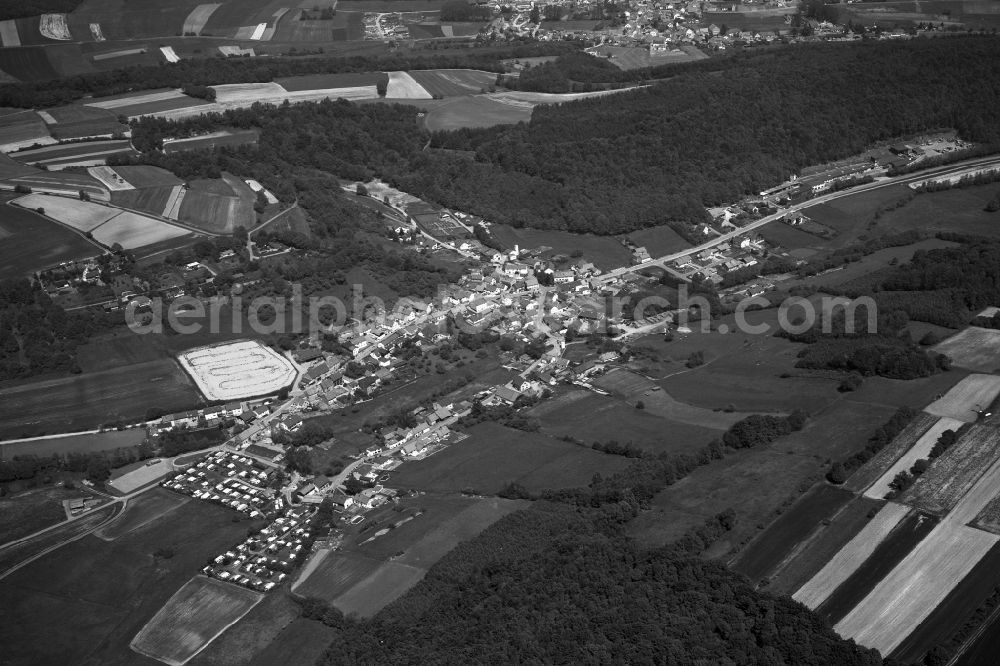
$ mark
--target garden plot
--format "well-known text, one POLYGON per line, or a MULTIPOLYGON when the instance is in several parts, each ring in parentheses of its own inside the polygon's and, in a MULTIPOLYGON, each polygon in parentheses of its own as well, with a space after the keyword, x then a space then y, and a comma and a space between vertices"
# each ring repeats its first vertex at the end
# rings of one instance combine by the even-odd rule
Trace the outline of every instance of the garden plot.
POLYGON ((64 41, 71 40, 72 38, 67 21, 67 14, 42 14, 40 19, 39 28, 41 35, 50 39, 64 41))
POLYGON ((45 215, 75 229, 84 232, 89 232, 121 213, 119 209, 69 198, 57 196, 40 194, 30 194, 14 200, 15 204, 28 209, 34 210, 43 209, 45 215))
POLYGON ((388 73, 389 78, 387 88, 386 97, 398 99, 431 99, 432 95, 426 90, 411 76, 407 72, 396 71, 388 73))
POLYGON ((957 384, 942 397, 926 407, 924 411, 937 416, 954 418, 969 423, 977 421, 979 410, 985 410, 1000 393, 1000 376, 976 374, 967 377, 957 384))
POLYGON ((189 234, 188 230, 165 223, 154 218, 144 216, 126 210, 115 216, 91 231, 93 238, 104 245, 111 247, 118 243, 123 249, 134 249, 189 234))
POLYGON ((289 360, 259 342, 245 340, 220 345, 196 348, 183 353, 178 358, 181 365, 192 378, 207 400, 228 401, 273 393, 290 385, 296 377, 296 371, 289 360))
POLYGON ((962 421, 948 417, 942 417, 914 443, 912 447, 908 450, 864 493, 868 497, 875 499, 881 499, 892 490, 890 484, 900 471, 908 471, 918 459, 927 459, 931 450, 942 433, 948 430, 956 431, 965 424, 962 421))

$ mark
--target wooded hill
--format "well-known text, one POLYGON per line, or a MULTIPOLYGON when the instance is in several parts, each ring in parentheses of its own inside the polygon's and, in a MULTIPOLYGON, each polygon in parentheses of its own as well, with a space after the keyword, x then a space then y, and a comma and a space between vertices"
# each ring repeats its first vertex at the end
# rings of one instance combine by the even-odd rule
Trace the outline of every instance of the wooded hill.
POLYGON ((696 64, 674 78, 642 89, 568 104, 536 107, 530 124, 428 135, 417 128, 416 110, 375 104, 359 105, 328 104, 239 112, 178 123, 143 120, 135 130, 137 147, 147 151, 161 138, 227 125, 262 128, 261 149, 291 164, 306 165, 355 180, 377 175, 423 198, 513 225, 612 235, 665 223, 691 238, 693 224, 706 220, 705 206, 729 202, 780 182, 807 166, 861 153, 871 144, 935 128, 954 127, 967 139, 1000 145, 1000 126, 993 121, 1000 104, 1000 40, 990 37, 960 37, 896 42, 806 45, 696 64), (433 147, 450 150, 423 150, 429 137, 433 147))

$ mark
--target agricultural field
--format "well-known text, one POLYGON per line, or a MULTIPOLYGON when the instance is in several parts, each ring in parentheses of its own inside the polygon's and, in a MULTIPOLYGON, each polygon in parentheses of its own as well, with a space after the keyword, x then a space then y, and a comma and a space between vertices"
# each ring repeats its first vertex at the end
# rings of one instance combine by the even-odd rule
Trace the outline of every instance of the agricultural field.
POLYGON ((96 23, 100 25, 102 36, 107 40, 111 41, 173 36, 181 34, 186 20, 193 9, 200 4, 197 0, 172 0, 168 3, 157 3, 152 0, 130 1, 125 7, 100 0, 85 0, 71 15, 71 22, 76 25, 96 23))
POLYGON ((1000 331, 971 326, 935 346, 934 351, 948 356, 955 365, 978 372, 987 373, 996 372, 1000 367, 1000 331))
POLYGON ((281 86, 285 91, 292 92, 341 88, 350 88, 377 85, 379 81, 388 81, 388 76, 382 72, 362 72, 360 73, 345 73, 321 74, 276 78, 274 82, 281 86))
POLYGON ((89 232, 115 216, 121 213, 120 209, 61 196, 38 194, 28 194, 13 201, 13 203, 25 209, 34 210, 43 209, 45 215, 65 225, 83 232, 89 232))
POLYGON ((842 489, 819 483, 804 495, 743 550, 739 553, 730 567, 756 583, 767 576, 787 558, 799 544, 809 537, 816 528, 854 498, 853 494, 842 489))
POLYGON ((0 279, 24 276, 66 262, 97 256, 103 253, 103 249, 92 243, 79 234, 30 211, 5 204, 0 210, 0 279))
POLYGON ((433 96, 419 84, 409 73, 400 71, 388 72, 388 82, 386 95, 386 99, 429 99, 433 96))
POLYGON ((593 380, 594 385, 635 404, 640 400, 644 405, 644 411, 674 421, 685 424, 720 430, 724 430, 747 415, 746 413, 714 411, 684 403, 677 400, 651 380, 635 373, 620 369, 613 369, 606 374, 593 380))
POLYGON ((910 489, 900 497, 900 501, 929 512, 940 514, 954 509, 987 469, 1000 457, 1000 449, 997 445, 997 429, 988 425, 975 425, 968 430, 941 457, 937 458, 925 473, 920 476, 910 489))
POLYGON ((844 487, 854 492, 861 493, 868 489, 871 485, 883 477, 886 470, 903 456, 907 451, 911 450, 920 438, 936 423, 941 419, 925 412, 919 412, 915 417, 889 444, 884 447, 872 458, 849 477, 844 487))
POLYGON ((140 165, 138 166, 127 166, 115 167, 114 171, 136 189, 151 187, 171 186, 182 184, 182 181, 169 171, 158 167, 140 165))
POLYGON ((719 435, 717 430, 665 419, 617 399, 601 395, 582 389, 573 389, 568 392, 546 400, 528 411, 527 416, 540 420, 542 433, 557 438, 568 436, 588 444, 614 441, 658 453, 669 452, 674 454, 699 450, 719 435))
POLYGON ((142 654, 169 664, 183 664, 199 652, 218 635, 237 622, 262 600, 263 595, 245 588, 202 576, 196 576, 177 592, 137 635, 131 644, 132 649, 142 654))
MULTIPOLYGON (((187 224, 211 231, 224 233, 232 231, 239 222, 240 218, 237 211, 240 203, 239 198, 232 196, 221 196, 190 190, 184 194, 176 219, 187 224)), ((252 217, 242 216, 242 224, 246 227, 253 226, 252 217)))
POLYGON ((911 633, 976 565, 998 541, 999 537, 949 521, 940 524, 887 576, 845 617, 833 627, 841 636, 853 639, 862 645, 875 648, 884 654, 889 654, 911 633))
POLYGON ((419 107, 426 109, 424 124, 429 131, 443 131, 467 128, 481 128, 530 121, 532 113, 533 106, 504 104, 486 95, 478 95, 451 98, 444 100, 433 100, 420 102, 419 107))
MULTIPOLYGON (((67 518, 63 505, 63 500, 94 496, 84 490, 71 490, 59 486, 49 485, 18 492, 10 492, 0 499, 0 543, 5 544, 23 538, 49 526, 62 522, 67 518)), ((3 457, 7 458, 6 450, 3 457)))
POLYGON ((784 17, 785 11, 776 13, 766 12, 748 12, 744 13, 734 12, 706 12, 705 21, 719 25, 727 25, 730 30, 751 31, 784 31, 789 28, 785 22, 784 17))
POLYGON ((21 81, 41 81, 53 79, 59 76, 49 59, 44 48, 33 46, 14 49, 0 49, 0 71, 21 81))
POLYGON ((0 385, 0 419, 5 425, 5 433, 13 437, 27 437, 56 432, 71 432, 91 429, 108 422, 144 420, 149 407, 157 407, 169 412, 192 408, 200 400, 197 391, 181 368, 173 360, 157 360, 65 377, 15 384, 0 385))
POLYGON ((860 532, 879 511, 884 502, 856 496, 829 519, 820 524, 812 535, 798 545, 774 571, 761 584, 768 592, 775 594, 790 595, 807 583, 852 539, 860 532))
POLYGON ((270 642, 248 662, 252 666, 271 666, 276 663, 295 664, 315 664, 337 636, 335 630, 319 622, 300 618, 291 622, 270 642))
POLYGON ((15 456, 30 455, 41 456, 62 455, 72 452, 87 453, 103 451, 112 451, 119 448, 141 445, 147 435, 143 428, 132 428, 120 431, 112 430, 79 434, 71 434, 24 441, 0 441, 0 458, 9 459, 15 456))
POLYGON ((131 146, 128 140, 106 140, 47 146, 42 148, 23 150, 12 153, 11 157, 20 162, 29 165, 37 165, 42 164, 52 168, 60 164, 77 161, 81 162, 90 159, 105 160, 112 155, 124 154, 133 156, 138 154, 131 146))
POLYGON ((72 125, 91 122, 102 122, 113 123, 116 128, 121 127, 117 122, 117 116, 109 110, 87 106, 80 104, 72 104, 64 106, 51 108, 39 113, 49 125, 72 125))
MULTIPOLYGON (((38 144, 42 145, 56 143, 51 136, 48 128, 41 118, 35 111, 27 111, 18 111, 0 116, 0 151, 9 152, 24 147, 28 147, 38 144)), ((0 48, 0 54, 5 52, 0 48)))
MULTIPOLYGON (((707 54, 696 47, 689 45, 667 51, 651 54, 648 48, 603 45, 587 51, 604 59, 623 70, 627 70, 690 62, 707 58, 707 54)), ((561 21, 558 26, 563 29, 561 21)), ((546 24, 551 27, 552 23, 546 24)))
POLYGON ((923 230, 933 233, 950 231, 966 234, 996 238, 1000 233, 995 214, 984 210, 988 202, 996 196, 997 186, 993 184, 917 195, 906 205, 901 208, 888 212, 881 217, 876 229, 898 232, 909 229, 923 230))
POLYGON ((274 5, 268 0, 243 0, 235 1, 231 0, 223 3, 211 13, 203 23, 202 34, 220 36, 232 36, 234 29, 243 26, 250 26, 267 22, 274 10, 267 7, 274 5))
POLYGON ((435 97, 447 97, 466 96, 483 92, 488 89, 496 83, 497 74, 488 71, 458 69, 452 70, 434 70, 410 71, 410 77, 414 80, 426 91, 435 97))
POLYGON ((409 461, 393 474, 391 486, 430 492, 453 492, 472 490, 482 494, 494 494, 510 482, 517 482, 532 491, 581 486, 588 484, 595 473, 612 474, 628 466, 629 460, 623 457, 605 454, 538 434, 513 430, 492 422, 477 424, 468 430, 469 438, 423 460, 409 461))
POLYGON ((167 205, 171 198, 175 187, 148 187, 141 189, 132 189, 116 191, 112 191, 111 200, 114 205, 159 215, 163 215, 167 205))
POLYGON ((794 599, 814 610, 827 600, 872 554, 875 550, 888 536, 913 510, 904 505, 889 502, 849 541, 806 583, 792 595, 794 599))
MULTIPOLYGON (((894 649, 890 656, 902 663, 918 663, 928 651, 954 634, 969 617, 972 612, 982 606, 995 587, 1000 566, 1000 543, 991 548, 979 562, 934 609, 932 613, 894 649)), ((996 653, 988 650, 997 637, 996 629, 997 625, 994 621, 984 626, 984 630, 957 662, 961 666, 972 666, 990 662, 996 653)))
POLYGON ((942 397, 926 407, 925 411, 938 416, 948 416, 969 423, 976 422, 978 415, 978 410, 986 410, 1000 393, 1000 376, 974 374, 967 377, 957 384, 942 397))
POLYGON ((168 141, 164 141, 163 149, 165 153, 177 152, 188 150, 214 149, 215 147, 250 145, 256 144, 259 138, 259 132, 255 130, 225 130, 204 135, 168 141))
POLYGON ((248 528, 261 525, 244 520, 233 522, 233 511, 209 503, 192 501, 109 542, 92 535, 62 546, 0 581, 0 592, 5 602, 0 607, 0 641, 4 646, 4 658, 12 663, 97 663, 113 666, 135 665, 140 658, 128 648, 129 642, 180 587, 195 575, 207 560, 242 540, 248 528), (173 557, 154 556, 169 549, 173 557))
POLYGON ((214 12, 220 7, 222 3, 211 3, 207 4, 201 4, 194 8, 185 20, 182 29, 182 35, 193 35, 200 36, 207 22, 214 12))
POLYGON ((156 488, 130 500, 125 510, 115 521, 95 531, 94 536, 107 541, 112 541, 121 538, 158 520, 192 500, 191 498, 162 488, 156 488))
POLYGON ((883 498, 892 491, 890 484, 899 472, 908 471, 918 459, 928 459, 932 449, 943 432, 949 430, 956 432, 965 424, 961 421, 944 416, 931 426, 890 468, 865 491, 865 495, 874 499, 883 498))
POLYGON ((362 617, 370 617, 407 591, 423 577, 429 568, 461 542, 473 538, 503 516, 529 505, 526 501, 495 498, 472 498, 431 495, 402 499, 402 511, 387 510, 370 515, 366 522, 386 518, 351 539, 340 551, 329 553, 308 578, 293 589, 297 595, 318 596, 331 602, 346 614, 355 613, 362 617))
POLYGON ((189 231, 180 227, 176 227, 165 222, 128 211, 124 211, 92 230, 93 238, 109 248, 117 244, 128 250, 134 249, 189 235, 189 231))
POLYGON ((291 384, 296 376, 296 371, 289 360, 256 341, 246 340, 188 350, 179 356, 179 362, 190 375, 207 400, 228 401, 273 393, 291 384))

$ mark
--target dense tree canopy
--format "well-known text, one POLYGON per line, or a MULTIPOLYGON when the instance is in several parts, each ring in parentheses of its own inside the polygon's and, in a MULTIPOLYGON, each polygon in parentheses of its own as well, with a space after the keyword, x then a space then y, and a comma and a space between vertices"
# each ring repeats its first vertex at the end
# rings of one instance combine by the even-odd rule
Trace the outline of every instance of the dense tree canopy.
POLYGON ((743 664, 880 664, 877 653, 840 639, 821 620, 795 601, 758 594, 746 580, 718 563, 702 560, 696 555, 732 525, 732 514, 720 515, 676 545, 644 553, 616 527, 594 517, 591 512, 542 504, 506 517, 473 540, 462 544, 439 562, 409 594, 369 622, 350 621, 315 600, 305 603, 305 616, 324 621, 338 632, 321 664, 498 663, 606 664, 610 663, 743 664))

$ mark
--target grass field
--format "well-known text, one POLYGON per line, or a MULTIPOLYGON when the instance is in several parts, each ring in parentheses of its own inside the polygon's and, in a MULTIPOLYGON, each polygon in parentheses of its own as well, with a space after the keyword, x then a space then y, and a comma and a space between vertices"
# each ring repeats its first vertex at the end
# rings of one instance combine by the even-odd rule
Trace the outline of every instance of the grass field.
POLYGON ((14 200, 15 204, 23 208, 32 210, 43 209, 45 215, 79 231, 89 232, 121 212, 119 209, 60 196, 40 194, 29 194, 14 200))
POLYGON ((388 72, 388 80, 387 91, 385 97, 388 99, 429 99, 433 96, 421 86, 409 73, 400 71, 388 72))
MULTIPOLYGON (((1000 449, 997 445, 997 430, 990 426, 976 425, 965 432, 956 443, 934 462, 926 472, 920 476, 910 489, 900 497, 900 501, 929 512, 939 514, 954 509, 987 469, 1000 457, 1000 449)), ((975 517, 975 513, 967 519, 975 517)))
POLYGON ((614 369, 592 381, 594 385, 626 400, 634 405, 641 401, 644 405, 644 411, 679 423, 721 430, 727 429, 747 414, 736 412, 714 411, 684 403, 671 396, 666 390, 658 389, 658 385, 653 381, 635 373, 619 369, 614 369))
POLYGON ((0 49, 0 70, 9 75, 21 81, 40 81, 52 79, 58 76, 47 56, 44 48, 38 47, 24 47, 16 49, 0 49))
POLYGON ((166 205, 170 199, 174 188, 170 186, 163 187, 149 187, 141 189, 137 189, 113 191, 111 195, 111 201, 115 205, 155 214, 162 215, 166 205))
POLYGON ((494 494, 509 482, 517 482, 534 491, 587 485, 596 472, 608 475, 625 468, 630 462, 625 458, 601 453, 534 433, 525 433, 488 422, 469 428, 469 438, 423 460, 409 461, 394 474, 391 483, 395 487, 428 491, 453 492, 469 489, 484 494, 494 494))
MULTIPOLYGON (((35 144, 45 144, 54 142, 46 125, 38 114, 33 111, 21 111, 0 117, 0 147, 6 152, 23 147, 29 147, 35 144)), ((0 50, 1 55, 4 50, 0 50)))
POLYGON ((925 412, 919 412, 915 418, 887 445, 880 450, 876 455, 851 475, 846 483, 845 488, 859 493, 863 492, 884 475, 885 471, 911 449, 927 430, 941 419, 925 412))
POLYGON ((521 248, 549 248, 551 253, 569 256, 577 250, 581 251, 584 257, 603 270, 628 265, 631 257, 630 251, 614 238, 589 234, 576 234, 568 232, 551 230, 540 230, 524 228, 516 229, 507 225, 493 224, 490 230, 501 244, 512 249, 516 244, 521 248))
POLYGON ((730 567, 755 582, 764 578, 786 558, 798 544, 807 538, 823 521, 828 519, 854 497, 850 492, 824 484, 819 484, 804 495, 787 511, 776 520, 747 547, 742 551, 730 567))
POLYGON ((66 515, 62 502, 65 500, 91 496, 88 492, 79 490, 69 490, 59 486, 45 486, 6 495, 0 500, 0 544, 11 542, 65 520, 66 515))
POLYGON ((942 433, 948 429, 957 432, 964 422, 944 416, 935 423, 914 443, 912 447, 904 451, 901 457, 877 480, 865 492, 866 496, 876 499, 882 498, 892 491, 890 484, 899 472, 909 470, 918 459, 928 459, 930 453, 942 433))
POLYGON ((790 595, 807 583, 833 557, 868 524, 871 519, 880 510, 884 503, 864 497, 855 497, 829 520, 823 522, 809 538, 799 544, 766 581, 766 591, 775 594, 790 595))
POLYGON ((271 666, 276 663, 297 664, 309 664, 316 663, 335 638, 335 630, 319 622, 305 619, 295 619, 261 651, 254 656, 250 666, 271 666))
POLYGON ((419 106, 427 110, 424 122, 427 129, 433 131, 445 131, 466 128, 482 128, 530 121, 533 107, 529 105, 520 106, 505 104, 483 95, 450 98, 445 100, 420 101, 419 106))
POLYGON ((266 11, 267 7, 272 4, 269 0, 241 0, 235 1, 223 2, 208 18, 203 27, 203 34, 210 35, 225 35, 225 29, 253 25, 265 22, 274 10, 266 11))
POLYGON ((14 437, 25 437, 56 432, 78 431, 97 427, 102 423, 143 419, 148 409, 154 405, 170 412, 193 407, 199 400, 197 392, 187 377, 174 361, 165 359, 89 373, 12 385, 0 386, 0 419, 5 425, 5 432, 14 437))
POLYGON ((672 453, 693 452, 702 448, 719 435, 717 430, 665 419, 620 400, 581 389, 575 389, 545 401, 528 411, 527 416, 540 420, 542 433, 555 437, 570 436, 586 443, 615 441, 624 444, 631 444, 655 453, 668 452, 672 453))
POLYGON ((57 549, 0 581, 0 593, 5 601, 0 606, 0 640, 4 646, 4 658, 12 663, 97 663, 113 666, 141 663, 138 656, 128 648, 129 641, 181 586, 208 561, 244 537, 250 521, 232 522, 233 512, 213 504, 192 501, 110 542, 91 535, 57 549), (173 558, 153 557, 153 553, 166 548, 173 548, 173 558))
POLYGON ((997 371, 1000 367, 1000 331, 971 326, 935 346, 934 351, 947 355, 955 365, 978 372, 989 373, 997 371))
POLYGON ((240 225, 249 228, 254 225, 253 200, 247 197, 226 196, 202 192, 191 189, 186 192, 180 206, 178 220, 207 231, 222 233, 231 233, 235 226, 240 225))
POLYGON ((74 158, 81 159, 93 156, 98 156, 104 159, 111 155, 118 154, 137 155, 136 151, 131 147, 128 140, 108 140, 104 141, 93 141, 64 145, 56 145, 19 151, 10 155, 16 160, 26 164, 50 164, 74 158))
POLYGON ((711 409, 732 408, 736 410, 760 412, 790 412, 798 408, 814 413, 837 399, 836 381, 822 374, 798 371, 795 367, 801 347, 784 339, 767 336, 746 336, 737 334, 703 333, 696 330, 689 334, 675 334, 672 342, 665 342, 658 336, 644 337, 635 343, 662 359, 671 359, 649 374, 658 378, 657 383, 677 399, 693 405, 711 409), (703 352, 706 364, 693 369, 685 368, 690 354, 703 352))
POLYGON ((315 595, 330 601, 346 614, 356 613, 359 617, 370 617, 403 594, 422 579, 428 569, 461 542, 473 538, 503 516, 529 505, 526 501, 507 500, 498 498, 471 498, 456 496, 437 496, 429 495, 403 500, 402 511, 384 511, 369 515, 369 520, 385 519, 377 524, 380 529, 369 529, 348 542, 341 551, 329 554, 305 581, 295 587, 295 593, 303 596, 315 595))
POLYGON ((1000 392, 1000 377, 996 376, 980 374, 974 374, 965 378, 943 396, 926 407, 926 412, 940 416, 946 416, 970 423, 975 422, 977 418, 977 410, 986 410, 1000 392))
POLYGON ((109 247, 118 244, 129 250, 184 236, 191 235, 188 230, 168 224, 159 220, 134 213, 126 211, 116 216, 91 231, 95 240, 109 247))
POLYGON ((196 576, 177 592, 137 635, 130 646, 138 652, 169 664, 183 664, 200 651, 218 635, 237 622, 262 599, 262 595, 242 587, 225 583, 212 578, 196 576))
POLYGON ((273 81, 287 91, 292 92, 311 90, 354 87, 376 85, 379 81, 389 79, 384 72, 363 72, 357 73, 320 74, 278 78, 273 81))
POLYGON ((32 212, 6 205, 0 208, 0 279, 24 276, 69 261, 100 255, 103 250, 80 235, 32 212))
POLYGON ((996 536, 957 524, 946 522, 941 524, 926 538, 842 620, 834 627, 838 633, 868 647, 873 647, 888 655, 912 632, 975 566, 998 541, 996 536))
POLYGON ((631 233, 626 236, 638 246, 646 248, 652 257, 656 257, 674 253, 689 248, 690 244, 680 236, 670 227, 665 225, 643 229, 631 233))
POLYGON ((160 37, 169 37, 182 34, 185 21, 192 10, 201 3, 197 0, 172 0, 167 3, 154 4, 151 0, 131 1, 124 7, 115 3, 110 3, 105 0, 86 0, 72 14, 80 22, 100 23, 104 37, 110 41, 160 37))
POLYGON ((138 189, 150 187, 159 187, 181 185, 183 181, 167 170, 157 167, 143 165, 115 167, 115 171, 123 178, 134 187, 138 189))
POLYGON ((457 70, 433 70, 409 71, 410 76, 425 90, 433 96, 449 97, 466 96, 483 92, 491 86, 495 85, 497 76, 495 73, 477 70, 455 69, 457 70))
POLYGON ((889 502, 806 583, 793 594, 793 598, 812 609, 816 609, 868 559, 878 546, 911 511, 909 506, 889 502))
POLYGON ((165 516, 191 500, 191 498, 160 488, 156 488, 143 494, 136 498, 129 501, 128 505, 122 515, 109 525, 96 531, 94 535, 107 541, 115 540, 142 528, 165 516))
POLYGON ((260 133, 256 130, 227 130, 218 132, 214 132, 208 135, 170 141, 166 141, 163 148, 165 153, 193 150, 212 149, 223 146, 237 146, 257 143, 260 133))
POLYGON ((722 511, 731 508, 737 512, 737 525, 727 538, 728 545, 734 545, 751 536, 773 519, 775 510, 791 497, 797 497, 819 477, 819 464, 809 457, 780 453, 770 450, 741 450, 727 453, 724 459, 695 470, 684 479, 660 492, 652 502, 651 511, 642 513, 628 524, 628 531, 644 547, 659 547, 682 536, 689 530, 722 511))
POLYGON ((69 435, 21 442, 8 442, 0 441, 0 457, 8 459, 20 455, 49 456, 55 454, 64 454, 72 452, 86 453, 101 451, 112 451, 118 448, 135 446, 141 444, 145 437, 145 429, 135 428, 121 431, 111 430, 104 432, 69 435))

